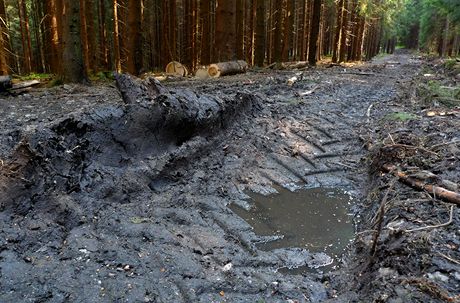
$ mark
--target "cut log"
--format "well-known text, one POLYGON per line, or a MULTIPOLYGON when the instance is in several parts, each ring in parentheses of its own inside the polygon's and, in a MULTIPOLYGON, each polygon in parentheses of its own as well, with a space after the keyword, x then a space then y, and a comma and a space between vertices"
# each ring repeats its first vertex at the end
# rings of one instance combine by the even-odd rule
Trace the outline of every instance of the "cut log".
POLYGON ((234 74, 245 73, 248 67, 248 65, 245 61, 241 60, 236 61, 222 62, 209 65, 208 70, 208 74, 210 77, 217 78, 226 75, 230 75, 234 74))
POLYGON ((166 72, 167 74, 179 77, 184 77, 188 76, 188 71, 186 67, 182 64, 179 62, 175 61, 171 61, 166 67, 166 72))
POLYGON ((285 62, 281 63, 281 68, 286 69, 295 69, 304 68, 308 66, 308 62, 306 61, 296 61, 292 62, 285 62))
POLYGON ((11 88, 11 90, 18 90, 35 86, 40 84, 41 82, 38 80, 32 80, 28 81, 24 81, 17 83, 13 84, 13 85, 11 88))
POLYGON ((205 79, 209 78, 208 70, 209 69, 205 66, 198 68, 195 73, 195 77, 201 79, 205 79))
POLYGON ((0 76, 0 92, 4 92, 12 88, 12 81, 11 76, 7 76, 9 75, 5 76, 0 76))
POLYGON ((404 172, 399 170, 395 165, 388 164, 384 164, 382 168, 385 171, 393 174, 398 177, 400 181, 418 190, 427 191, 427 192, 444 201, 460 205, 460 193, 448 190, 447 189, 430 184, 428 184, 424 181, 418 179, 408 175, 404 172))

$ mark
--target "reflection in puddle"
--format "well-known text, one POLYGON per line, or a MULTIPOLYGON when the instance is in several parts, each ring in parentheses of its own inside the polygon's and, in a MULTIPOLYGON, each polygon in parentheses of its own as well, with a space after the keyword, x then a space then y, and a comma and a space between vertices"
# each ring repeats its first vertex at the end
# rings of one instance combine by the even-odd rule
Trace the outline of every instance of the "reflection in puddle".
POLYGON ((324 252, 335 259, 343 253, 347 245, 354 236, 354 227, 352 221, 352 217, 348 214, 352 198, 341 189, 321 188, 305 189, 292 192, 283 188, 277 187, 279 193, 267 196, 249 193, 254 206, 249 212, 234 205, 230 205, 231 209, 250 224, 254 229, 255 233, 262 236, 283 236, 282 239, 257 245, 259 249, 267 251, 279 248, 295 247, 304 248, 312 252, 324 252))

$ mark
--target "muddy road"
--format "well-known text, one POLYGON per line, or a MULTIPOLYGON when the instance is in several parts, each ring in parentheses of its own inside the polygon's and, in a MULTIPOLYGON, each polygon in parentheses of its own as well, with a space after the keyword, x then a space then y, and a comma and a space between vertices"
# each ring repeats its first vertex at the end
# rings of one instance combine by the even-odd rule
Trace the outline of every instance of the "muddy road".
POLYGON ((343 280, 358 274, 359 270, 349 265, 359 252, 350 248, 344 257, 327 254, 325 247, 279 247, 266 249, 268 243, 274 243, 284 236, 279 233, 260 235, 228 206, 249 210, 253 204, 250 194, 269 195, 282 188, 292 191, 308 188, 330 188, 346 192, 353 202, 347 208, 355 225, 360 227, 364 200, 370 187, 367 158, 367 130, 373 122, 373 107, 398 101, 406 92, 400 89, 421 71, 421 61, 406 54, 397 54, 362 66, 321 68, 298 71, 252 71, 246 74, 205 81, 191 80, 166 82, 152 103, 145 99, 126 104, 114 84, 90 87, 68 86, 50 89, 41 89, 17 96, 2 97, 0 101, 0 160, 0 302, 308 302, 366 300, 369 289, 348 289, 343 280), (298 79, 290 86, 287 81, 294 76, 298 79), (294 268, 309 268, 302 271, 288 271, 294 268))

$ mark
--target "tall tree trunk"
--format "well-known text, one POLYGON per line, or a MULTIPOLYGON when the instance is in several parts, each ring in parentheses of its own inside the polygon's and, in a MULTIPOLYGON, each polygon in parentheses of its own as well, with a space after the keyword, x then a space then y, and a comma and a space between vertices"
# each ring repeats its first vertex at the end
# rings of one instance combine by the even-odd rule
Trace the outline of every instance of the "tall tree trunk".
POLYGON ((45 7, 46 17, 45 19, 49 33, 47 36, 47 41, 46 45, 50 47, 50 54, 48 59, 49 67, 50 71, 56 74, 62 74, 62 40, 61 42, 62 34, 62 0, 46 0, 45 7))
POLYGON ((310 31, 309 48, 308 61, 310 65, 316 65, 317 57, 317 52, 319 32, 320 27, 322 0, 313 0, 312 18, 310 31))
POLYGON ((344 9, 342 26, 341 30, 340 45, 339 58, 339 62, 343 62, 346 60, 347 48, 347 41, 348 23, 349 9, 348 11, 349 6, 349 2, 348 0, 344 0, 344 9))
POLYGON ((128 0, 128 33, 127 40, 128 38, 127 47, 127 71, 134 75, 138 75, 141 69, 142 65, 142 56, 141 33, 142 7, 142 0, 128 0))
POLYGON ((85 72, 88 73, 90 68, 89 65, 89 58, 88 37, 87 25, 86 14, 86 1, 84 0, 79 0, 80 10, 80 17, 81 35, 82 49, 85 72))
POLYGON ((87 41, 88 51, 89 54, 88 59, 89 69, 94 72, 98 68, 96 67, 97 59, 96 35, 95 33, 96 31, 94 19, 94 8, 95 8, 93 0, 86 0, 85 6, 86 12, 86 27, 88 35, 87 41))
POLYGON ((20 23, 21 35, 22 39, 23 57, 23 68, 25 73, 30 73, 32 70, 31 46, 31 40, 29 27, 29 23, 27 11, 26 4, 24 0, 18 0, 18 8, 20 23))
POLYGON ((254 57, 255 65, 259 66, 263 66, 265 57, 266 43, 266 35, 265 31, 266 27, 266 0, 254 0, 257 1, 256 20, 255 43, 255 53, 254 57))
POLYGON ((6 13, 4 0, 0 0, 0 75, 8 75, 10 71, 10 67, 9 66, 10 62, 9 57, 9 36, 8 29, 6 21, 6 13))
POLYGON ((244 28, 245 24, 244 9, 244 1, 246 0, 236 0, 236 7, 235 11, 236 27, 235 31, 236 35, 236 43, 234 47, 235 47, 236 51, 236 58, 239 60, 243 60, 245 59, 244 52, 244 28))
POLYGON ((283 48, 282 39, 283 14, 283 0, 275 0, 274 11, 272 14, 275 23, 274 26, 274 35, 273 40, 274 38, 273 45, 274 49, 273 52, 273 61, 276 62, 281 62, 282 60, 282 46, 283 48))
POLYGON ((80 5, 78 1, 72 0, 64 0, 63 27, 63 60, 65 63, 63 66, 63 72, 62 77, 65 82, 84 83, 88 82, 84 67, 82 49, 81 36, 80 29, 81 31, 80 18, 80 5))
POLYGON ((118 4, 117 0, 113 0, 114 20, 114 38, 113 36, 114 44, 115 68, 116 72, 120 73, 122 71, 121 62, 120 39, 119 41, 119 30, 118 9, 118 4))
MULTIPOLYGON (((99 29, 98 27, 99 33, 99 53, 97 57, 99 61, 97 64, 105 70, 109 70, 109 65, 107 41, 107 33, 105 21, 106 19, 106 11, 105 0, 99 0, 98 7, 98 23, 99 29)), ((117 20, 116 13, 114 15, 114 19, 117 20)), ((114 25, 116 22, 114 21, 114 25)), ((118 25, 117 30, 118 32, 118 25)), ((118 53, 119 56, 119 50, 118 53)), ((115 40, 114 43, 115 45, 115 40)))
POLYGON ((284 28, 283 40, 282 57, 282 61, 288 61, 289 54, 290 48, 291 50, 292 35, 294 20, 294 0, 287 0, 286 11, 285 10, 284 21, 284 28))
POLYGON ((217 3, 218 3, 216 11, 216 37, 217 61, 227 61, 235 59, 236 31, 236 19, 235 15, 236 5, 236 0, 218 0, 217 3))
POLYGON ((207 65, 211 63, 211 14, 210 10, 211 2, 210 0, 200 0, 200 6, 201 30, 201 64, 207 65))

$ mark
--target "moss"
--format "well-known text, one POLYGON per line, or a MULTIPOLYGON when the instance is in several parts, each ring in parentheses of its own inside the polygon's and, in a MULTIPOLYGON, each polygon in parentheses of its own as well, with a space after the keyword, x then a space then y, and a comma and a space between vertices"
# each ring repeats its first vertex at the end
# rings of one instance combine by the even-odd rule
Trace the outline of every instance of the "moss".
POLYGON ((411 120, 415 120, 419 118, 419 117, 413 114, 405 112, 394 112, 389 114, 388 114, 383 118, 386 120, 396 121, 400 121, 405 122, 411 120))
POLYGON ((460 86, 443 86, 437 81, 430 81, 426 84, 420 84, 417 91, 417 95, 419 96, 423 103, 427 105, 431 105, 432 103, 437 102, 447 107, 453 107, 460 106, 460 86))

